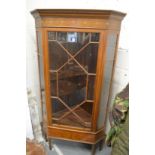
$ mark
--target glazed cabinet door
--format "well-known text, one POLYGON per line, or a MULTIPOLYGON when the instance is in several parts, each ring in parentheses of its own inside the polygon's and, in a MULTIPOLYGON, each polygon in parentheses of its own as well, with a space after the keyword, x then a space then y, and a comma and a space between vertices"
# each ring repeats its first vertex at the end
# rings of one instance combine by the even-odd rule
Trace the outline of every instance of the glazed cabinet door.
POLYGON ((70 31, 72 30, 66 31, 61 31, 47 30, 46 33, 48 48, 47 47, 48 58, 48 62, 50 90, 50 105, 51 117, 52 117, 51 121, 51 125, 58 125, 79 128, 91 129, 92 125, 92 116, 94 100, 94 94, 95 84, 97 65, 97 60, 98 54, 100 33, 94 32, 86 32, 70 31))

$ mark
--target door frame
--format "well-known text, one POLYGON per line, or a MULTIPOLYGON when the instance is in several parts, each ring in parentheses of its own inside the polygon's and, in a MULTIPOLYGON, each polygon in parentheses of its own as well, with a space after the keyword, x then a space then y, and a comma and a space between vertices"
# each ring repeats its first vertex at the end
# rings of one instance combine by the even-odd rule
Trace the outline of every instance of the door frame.
MULTIPOLYGON (((100 37, 98 51, 97 61, 96 72, 96 76, 94 92, 94 99, 92 117, 92 126, 90 130, 95 132, 97 129, 97 121, 99 108, 100 98, 101 88, 102 82, 104 75, 103 76, 104 68, 105 56, 106 40, 107 33, 104 30, 83 28, 42 28, 42 34, 43 52, 44 70, 45 88, 46 107, 47 113, 47 122, 48 126, 52 126, 52 109, 51 104, 52 106, 51 96, 50 91, 51 93, 50 82, 49 61, 48 56, 48 32, 51 31, 70 32, 93 32, 100 33, 100 37)), ((75 128, 77 130, 85 130, 85 128, 82 128, 67 126, 68 127, 61 125, 61 127, 71 128, 71 129, 75 128)))

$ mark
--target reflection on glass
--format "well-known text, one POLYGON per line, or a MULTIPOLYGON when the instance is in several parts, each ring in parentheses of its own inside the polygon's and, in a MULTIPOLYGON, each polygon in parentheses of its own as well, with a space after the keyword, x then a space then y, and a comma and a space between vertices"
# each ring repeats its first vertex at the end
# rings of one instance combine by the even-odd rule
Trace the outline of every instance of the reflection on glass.
POLYGON ((72 43, 73 42, 77 42, 77 37, 78 39, 77 32, 68 32, 67 35, 67 42, 71 42, 72 43))
MULTIPOLYGON (((66 48, 64 49, 67 49, 70 54, 74 55, 76 53, 84 46, 89 42, 89 34, 87 33, 71 32, 69 32, 65 35, 67 35, 66 37, 66 41, 60 43, 66 48)), ((63 33, 62 31, 61 33, 63 33)))

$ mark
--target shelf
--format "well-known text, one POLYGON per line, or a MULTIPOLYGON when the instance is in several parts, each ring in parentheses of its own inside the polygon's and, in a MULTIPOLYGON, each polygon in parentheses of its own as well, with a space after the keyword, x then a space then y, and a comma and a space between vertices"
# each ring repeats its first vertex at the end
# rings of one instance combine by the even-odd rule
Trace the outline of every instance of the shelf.
POLYGON ((75 92, 75 91, 79 91, 84 88, 86 87, 86 77, 84 76, 80 76, 76 74, 77 75, 72 75, 68 74, 68 78, 63 78, 65 77, 59 78, 59 81, 53 80, 51 80, 51 90, 56 91, 54 92, 58 91, 60 96, 64 96, 69 95, 75 92))
POLYGON ((65 80, 67 81, 63 80, 65 81, 60 81, 59 83, 59 87, 62 89, 59 89, 59 93, 61 96, 65 96, 73 93, 76 91, 81 90, 81 89, 86 87, 84 81, 81 81, 84 83, 80 83, 78 84, 65 80))
MULTIPOLYGON (((86 83, 81 83, 77 84, 66 80, 62 81, 59 82, 59 87, 62 89, 59 89, 59 95, 62 96, 66 96, 71 94, 75 92, 76 91, 80 90, 86 87, 85 84, 86 83)), ((51 84, 51 90, 57 91, 56 90, 56 83, 52 83, 54 84, 51 84)), ((84 82, 83 80, 82 82, 84 82)))
MULTIPOLYGON (((87 75, 83 72, 76 72, 76 69, 75 72, 65 71, 66 72, 61 72, 61 76, 59 76, 59 80, 71 78, 75 78, 80 76, 81 77, 85 76, 87 75)), ((52 77, 51 80, 51 81, 55 81, 56 79, 56 77, 54 77, 50 76, 52 77)), ((52 71, 49 72, 52 73, 52 71)))
POLYGON ((90 128, 91 126, 91 114, 84 110, 84 109, 80 107, 75 110, 73 111, 84 121, 79 120, 75 115, 71 113, 67 115, 67 116, 60 120, 58 119, 62 116, 67 112, 69 111, 67 110, 63 110, 65 111, 58 112, 54 114, 53 115, 53 123, 56 124, 64 125, 73 126, 84 128, 90 128))

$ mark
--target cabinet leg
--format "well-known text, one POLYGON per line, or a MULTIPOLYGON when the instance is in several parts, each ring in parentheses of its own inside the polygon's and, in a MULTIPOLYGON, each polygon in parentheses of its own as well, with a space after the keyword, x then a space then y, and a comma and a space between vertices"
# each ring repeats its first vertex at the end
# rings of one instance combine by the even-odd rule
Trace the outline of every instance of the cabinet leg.
POLYGON ((91 155, 95 155, 96 151, 96 144, 92 144, 92 146, 91 155))
POLYGON ((52 140, 53 139, 49 138, 48 137, 49 149, 52 150, 52 140))
POLYGON ((101 151, 103 148, 104 144, 104 140, 101 140, 99 143, 99 150, 101 151))
POLYGON ((41 122, 40 125, 41 125, 42 135, 46 142, 48 141, 47 136, 47 135, 44 129, 43 122, 41 122))
POLYGON ((44 140, 45 138, 46 143, 48 140, 46 132, 43 131, 43 135, 42 133, 44 140))
POLYGON ((44 132, 45 141, 47 142, 48 141, 47 136, 46 132, 45 134, 44 132))

